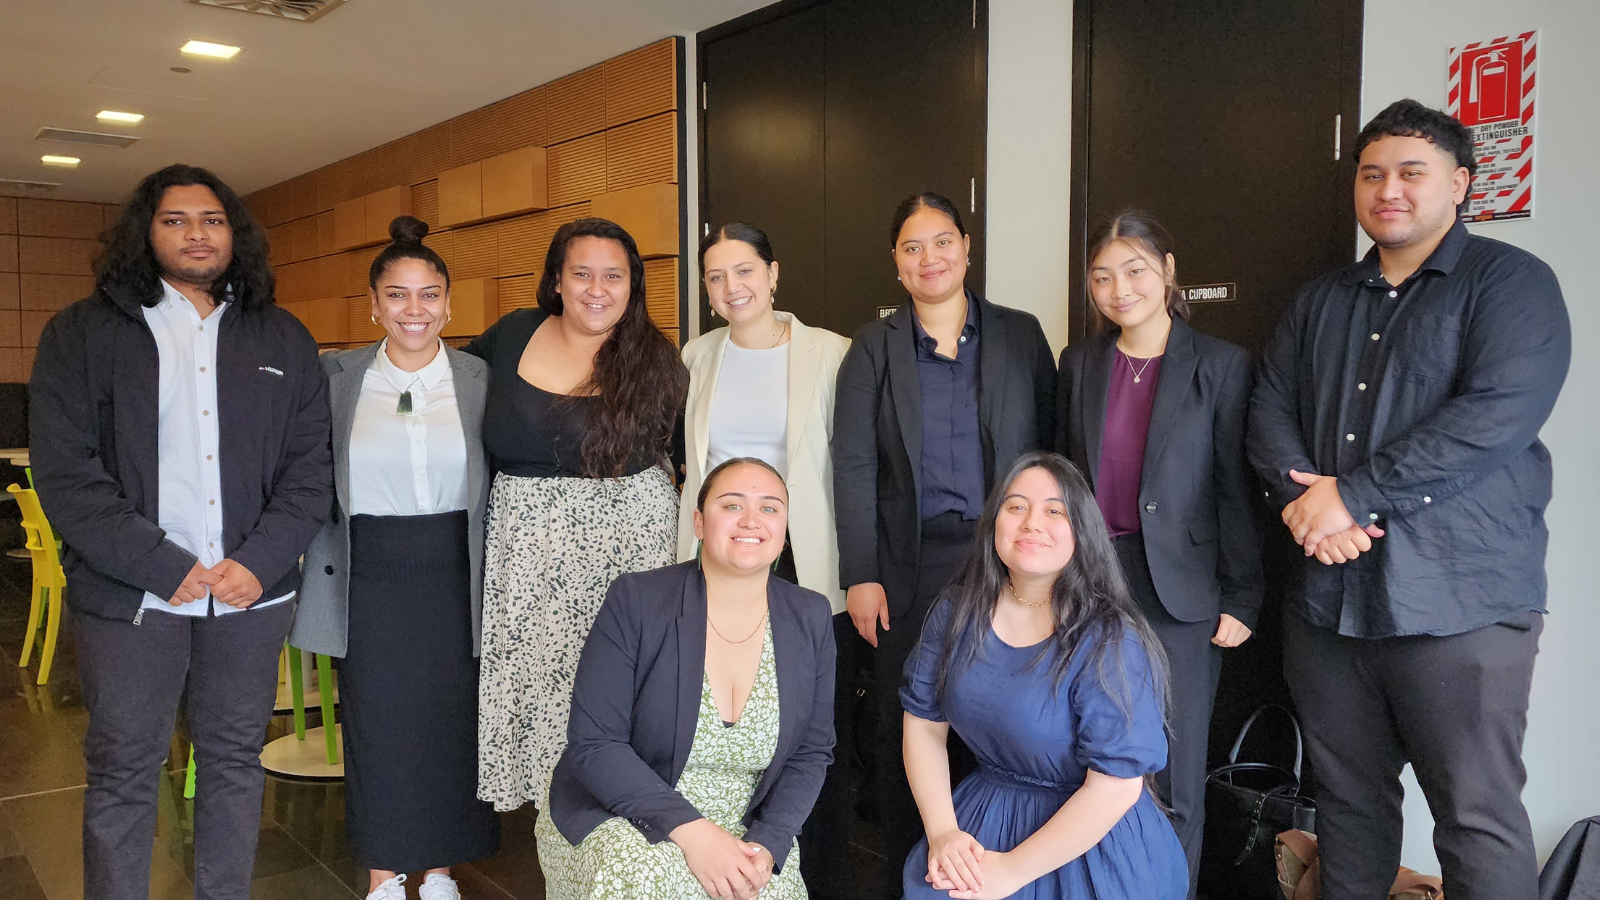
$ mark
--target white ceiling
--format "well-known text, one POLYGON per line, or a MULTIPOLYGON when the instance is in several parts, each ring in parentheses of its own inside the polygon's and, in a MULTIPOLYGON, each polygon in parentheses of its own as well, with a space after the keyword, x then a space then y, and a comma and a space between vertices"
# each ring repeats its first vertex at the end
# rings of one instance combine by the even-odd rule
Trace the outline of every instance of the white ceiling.
POLYGON ((116 203, 146 173, 177 161, 212 167, 242 193, 265 187, 670 35, 693 33, 767 4, 768 0, 350 0, 312 24, 171 0, 2 0, 0 15, 0 177, 62 183, 53 192, 22 195, 116 203), (44 126, 135 135, 142 139, 128 149, 47 142, 32 138, 44 126), (184 56, 177 49, 190 38, 240 46, 243 51, 229 62, 184 56), (101 108, 140 112, 148 117, 138 127, 103 125, 93 117, 101 108), (47 152, 82 157, 76 170, 44 167, 38 158, 47 152), (172 74, 171 66, 188 66, 192 74, 172 74))

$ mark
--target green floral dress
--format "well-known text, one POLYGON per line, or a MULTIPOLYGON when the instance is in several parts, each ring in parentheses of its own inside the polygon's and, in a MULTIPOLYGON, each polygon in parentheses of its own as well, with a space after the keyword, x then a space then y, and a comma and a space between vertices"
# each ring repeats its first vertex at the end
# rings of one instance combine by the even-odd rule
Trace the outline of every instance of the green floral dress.
MULTIPOLYGON (((535 828, 540 862, 546 878, 546 896, 552 900, 705 900, 706 892, 691 873, 680 848, 668 839, 652 845, 628 820, 617 816, 598 825, 576 848, 563 838, 546 815, 540 814, 535 828)), ((735 836, 743 836, 742 820, 756 786, 775 753, 779 727, 779 703, 770 623, 766 630, 756 680, 738 723, 728 726, 721 722, 708 677, 703 676, 702 693, 694 741, 676 789, 707 818, 735 836)), ((808 896, 800 872, 798 845, 793 843, 784 865, 758 896, 767 900, 803 900, 808 896)))

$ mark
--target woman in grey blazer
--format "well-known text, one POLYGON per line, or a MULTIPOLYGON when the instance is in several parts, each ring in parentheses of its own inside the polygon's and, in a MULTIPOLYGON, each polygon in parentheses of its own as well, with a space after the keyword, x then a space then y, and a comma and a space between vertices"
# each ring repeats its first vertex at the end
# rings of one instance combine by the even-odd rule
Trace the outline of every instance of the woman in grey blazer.
POLYGON ((498 846, 498 822, 490 805, 476 799, 478 661, 484 519, 490 488, 480 434, 489 376, 485 362, 445 346, 439 337, 449 319, 449 276, 443 260, 421 242, 428 226, 404 215, 390 224, 393 241, 374 260, 369 275, 373 320, 388 332, 384 340, 364 348, 322 355, 330 386, 336 507, 306 554, 298 615, 289 639, 293 646, 343 659, 339 666, 346 781, 346 830, 356 860, 370 869, 369 900, 404 900, 406 871, 427 870, 420 900, 460 900, 448 867, 490 855, 498 846))

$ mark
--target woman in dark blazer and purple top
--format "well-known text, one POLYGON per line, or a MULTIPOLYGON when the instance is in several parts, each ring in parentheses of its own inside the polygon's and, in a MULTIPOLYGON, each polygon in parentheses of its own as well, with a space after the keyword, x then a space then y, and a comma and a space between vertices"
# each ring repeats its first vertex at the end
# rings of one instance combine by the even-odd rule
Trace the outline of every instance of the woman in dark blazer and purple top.
POLYGON ((1237 646, 1251 635, 1264 592, 1259 529, 1252 507, 1253 483, 1242 445, 1251 380, 1250 356, 1242 348, 1199 332, 1187 325, 1188 306, 1177 292, 1170 236, 1145 213, 1128 210, 1103 226, 1090 241, 1088 282, 1092 303, 1108 327, 1062 351, 1058 389, 1057 448, 1083 471, 1093 487, 1133 595, 1164 646, 1170 662, 1169 765, 1156 779, 1188 858, 1192 898, 1198 873, 1209 724, 1224 648, 1237 646))

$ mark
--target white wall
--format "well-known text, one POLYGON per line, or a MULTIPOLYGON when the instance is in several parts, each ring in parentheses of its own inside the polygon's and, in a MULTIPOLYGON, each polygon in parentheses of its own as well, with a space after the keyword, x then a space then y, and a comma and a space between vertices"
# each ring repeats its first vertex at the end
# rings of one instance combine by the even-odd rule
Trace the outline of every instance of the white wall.
POLYGON ((1053 347, 1058 351, 1066 344, 1068 299, 1068 202, 1070 183, 1070 95, 1072 6, 1063 0, 989 0, 989 33, 986 258, 986 296, 998 303, 1031 312, 1038 317, 1053 347))
MULTIPOLYGON (((1393 100, 1408 96, 1438 108, 1444 107, 1446 54, 1450 46, 1539 29, 1534 219, 1472 226, 1472 231, 1529 249, 1553 267, 1561 281, 1573 324, 1574 360, 1561 399, 1542 436, 1555 458, 1555 496, 1548 513, 1551 540, 1548 562, 1550 611, 1536 669, 1525 755, 1530 778, 1524 795, 1541 855, 1547 854, 1572 821, 1600 813, 1600 771, 1595 770, 1600 736, 1600 571, 1591 541, 1600 495, 1600 402, 1593 387, 1600 382, 1600 307, 1596 307, 1592 263, 1600 198, 1595 149, 1600 145, 1600 57, 1593 44, 1600 31, 1600 5, 1590 0, 1523 0, 1515 5, 1495 0, 1369 0, 1366 4, 1362 113, 1365 120, 1393 100)), ((1406 865, 1437 873, 1431 845, 1431 817, 1417 787, 1408 774, 1406 865)))

